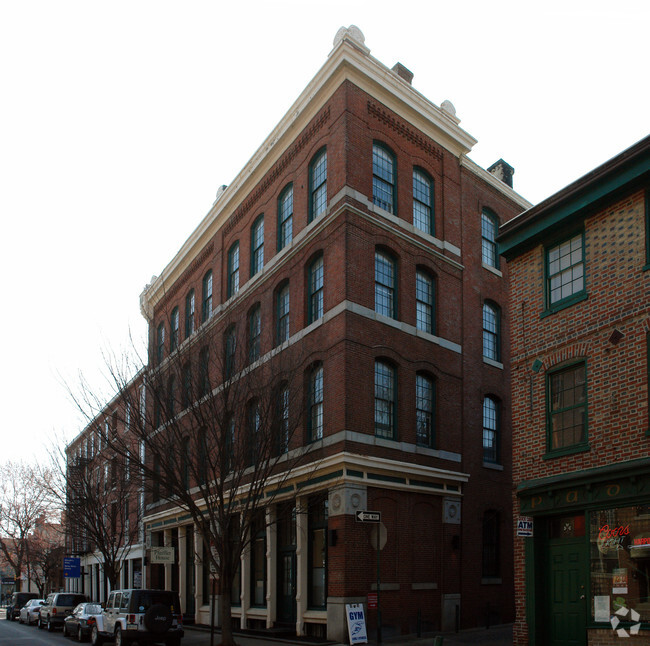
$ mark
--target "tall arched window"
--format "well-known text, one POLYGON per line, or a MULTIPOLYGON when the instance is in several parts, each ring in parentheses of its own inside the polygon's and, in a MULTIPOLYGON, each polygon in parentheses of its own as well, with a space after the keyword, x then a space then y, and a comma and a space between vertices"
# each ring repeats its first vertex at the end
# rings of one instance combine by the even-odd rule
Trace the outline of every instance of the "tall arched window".
POLYGON ((500 309, 494 302, 486 301, 483 306, 482 318, 483 328, 483 357, 495 361, 500 361, 500 309))
POLYGON ((278 200, 278 252, 286 246, 291 243, 293 234, 292 227, 293 205, 293 185, 289 184, 282 192, 278 200))
POLYGON ((202 322, 208 321, 212 313, 213 282, 212 272, 210 269, 204 276, 202 283, 202 322))
POLYGON ((309 266, 308 273, 308 323, 312 323, 322 317, 324 312, 324 301, 323 297, 324 289, 324 268, 323 257, 321 253, 309 266))
POLYGON ((499 403, 497 399, 491 396, 485 396, 483 402, 483 411, 482 415, 483 421, 483 462, 498 463, 500 458, 500 418, 499 403))
POLYGON ((377 360, 375 363, 375 386, 374 390, 375 394, 374 410, 375 422, 375 436, 388 439, 396 439, 396 404, 397 400, 396 395, 396 372, 393 366, 385 361, 377 360))
POLYGON ((414 168, 413 173, 413 225, 418 229, 430 235, 434 235, 434 198, 433 181, 427 173, 418 168, 414 168))
POLYGON ((498 220, 496 216, 491 210, 484 208, 481 215, 482 251, 482 262, 491 267, 498 268, 499 264, 499 259, 497 251, 497 247, 496 238, 498 230, 498 220))
POLYGON ((193 288, 186 296, 185 309, 185 337, 187 338, 194 332, 195 326, 195 293, 193 288))
POLYGON ((288 340, 290 335, 290 296, 289 285, 288 280, 280 289, 277 293, 276 316, 277 343, 278 345, 288 340))
POLYGON ((170 352, 172 352, 178 347, 179 343, 179 324, 179 308, 175 306, 171 313, 170 326, 170 352))
POLYGON ((311 163, 309 169, 310 202, 309 203, 309 220, 310 222, 325 211, 327 204, 327 156, 326 149, 323 148, 316 154, 311 163))
POLYGON ((308 406, 308 421, 309 441, 321 440, 323 436, 323 367, 322 363, 317 363, 311 370, 309 375, 308 406))
POLYGON ((434 385, 434 381, 427 375, 420 373, 416 374, 416 439, 418 445, 430 447, 434 447, 434 398, 435 394, 434 385))
POLYGON ((397 271, 396 262, 392 256, 386 252, 381 250, 376 250, 375 255, 375 311, 380 314, 393 318, 397 318, 397 271))
POLYGON ((391 213, 396 213, 396 188, 395 157, 389 149, 380 143, 373 143, 373 203, 391 213))
POLYGON ((229 298, 235 295, 239 290, 239 263, 240 259, 239 252, 239 242, 235 242, 230 248, 228 255, 228 274, 227 297, 229 298))
POLYGON ((165 330, 164 323, 161 322, 158 326, 157 331, 157 341, 156 345, 157 349, 156 355, 158 363, 161 363, 164 357, 165 337, 165 330))
POLYGON ((263 269, 264 261, 264 216, 260 215, 255 221, 251 229, 251 269, 250 273, 251 277, 263 269))

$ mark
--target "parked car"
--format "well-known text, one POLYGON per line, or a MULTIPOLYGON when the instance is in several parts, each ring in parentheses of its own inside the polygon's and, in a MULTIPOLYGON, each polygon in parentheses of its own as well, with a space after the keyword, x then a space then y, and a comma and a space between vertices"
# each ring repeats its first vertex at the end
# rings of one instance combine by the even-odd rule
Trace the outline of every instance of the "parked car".
POLYGON ((75 638, 80 642, 84 641, 90 637, 93 626, 99 622, 99 629, 103 631, 102 616, 102 608, 100 604, 96 602, 85 602, 77 605, 69 616, 65 617, 63 628, 63 635, 75 638))
POLYGON ((80 603, 87 601, 87 597, 83 594, 71 593, 52 593, 47 598, 41 608, 38 623, 39 628, 47 627, 47 631, 52 631, 58 626, 62 627, 66 616, 70 614, 75 607, 80 603))
POLYGON ((32 592, 13 592, 10 602, 7 606, 6 611, 6 619, 11 621, 16 619, 19 615, 20 609, 30 600, 38 597, 38 593, 32 592))
POLYGON ((120 646, 137 641, 139 646, 162 644, 166 646, 179 646, 184 635, 178 594, 172 591, 144 589, 126 589, 111 591, 102 614, 103 626, 94 625, 91 632, 91 641, 94 646, 102 644, 104 640, 114 640, 116 646, 120 646))
POLYGON ((44 603, 44 599, 31 599, 20 609, 19 616, 19 623, 25 623, 30 626, 33 623, 37 623, 39 617, 41 605, 44 603))

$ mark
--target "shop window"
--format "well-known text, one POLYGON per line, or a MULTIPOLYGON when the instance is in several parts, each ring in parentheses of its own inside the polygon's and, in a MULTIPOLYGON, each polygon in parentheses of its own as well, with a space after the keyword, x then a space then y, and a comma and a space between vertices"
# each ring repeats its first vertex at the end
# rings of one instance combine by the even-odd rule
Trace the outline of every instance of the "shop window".
POLYGON ((593 601, 591 605, 591 619, 597 622, 607 622, 607 628, 610 628, 610 618, 623 607, 627 609, 626 613, 617 615, 622 622, 641 623, 650 622, 650 504, 590 512, 590 529, 589 527, 591 593, 593 601))
POLYGON ((547 405, 548 447, 549 451, 558 451, 574 447, 579 447, 587 443, 587 401, 586 368, 585 362, 581 362, 549 373, 547 377, 547 405))
POLYGON ((250 598, 251 606, 258 607, 262 607, 266 606, 266 577, 267 573, 266 562, 266 528, 263 516, 260 514, 251 524, 251 546, 250 550, 251 560, 250 566, 251 582, 250 598))
POLYGON ((327 537, 328 515, 328 500, 310 499, 309 505, 308 522, 309 539, 308 544, 309 558, 308 581, 308 608, 321 609, 327 607, 327 537))

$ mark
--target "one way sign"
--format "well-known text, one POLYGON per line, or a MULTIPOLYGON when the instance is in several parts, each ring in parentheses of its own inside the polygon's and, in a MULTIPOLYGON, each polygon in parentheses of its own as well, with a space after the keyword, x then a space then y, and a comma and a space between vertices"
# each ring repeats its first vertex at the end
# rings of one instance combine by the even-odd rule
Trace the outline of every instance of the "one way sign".
POLYGON ((375 511, 360 510, 355 512, 356 522, 364 522, 377 523, 381 522, 381 512, 375 511))

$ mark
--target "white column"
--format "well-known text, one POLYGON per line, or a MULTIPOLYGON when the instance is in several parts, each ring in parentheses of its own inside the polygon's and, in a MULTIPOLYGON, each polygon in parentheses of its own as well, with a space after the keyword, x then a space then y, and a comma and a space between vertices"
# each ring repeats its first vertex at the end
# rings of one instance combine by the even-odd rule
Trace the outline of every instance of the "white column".
POLYGON ((187 589, 187 573, 186 564, 187 556, 186 552, 187 536, 186 526, 182 526, 178 528, 178 553, 177 564, 179 575, 179 589, 178 591, 180 599, 182 612, 186 613, 187 589))
POLYGON ((277 543, 276 506, 267 506, 265 513, 266 531, 266 549, 267 571, 267 588, 266 592, 267 614, 266 625, 268 629, 272 628, 276 617, 277 609, 277 543))
MULTIPOLYGON (((247 629, 247 614, 250 607, 251 593, 250 585, 251 573, 251 541, 249 540, 246 548, 242 550, 241 559, 241 580, 240 584, 241 596, 240 594, 241 604, 240 628, 247 629)), ((250 524, 249 531, 250 533, 250 524)))
MULTIPOLYGON (((167 563, 163 566, 164 570, 165 590, 171 590, 172 580, 172 565, 167 563)), ((172 546, 172 530, 167 528, 164 532, 164 546, 172 546)))
POLYGON ((303 635, 303 616, 307 609, 308 593, 308 501, 306 496, 296 498, 296 632, 297 636, 303 635))

